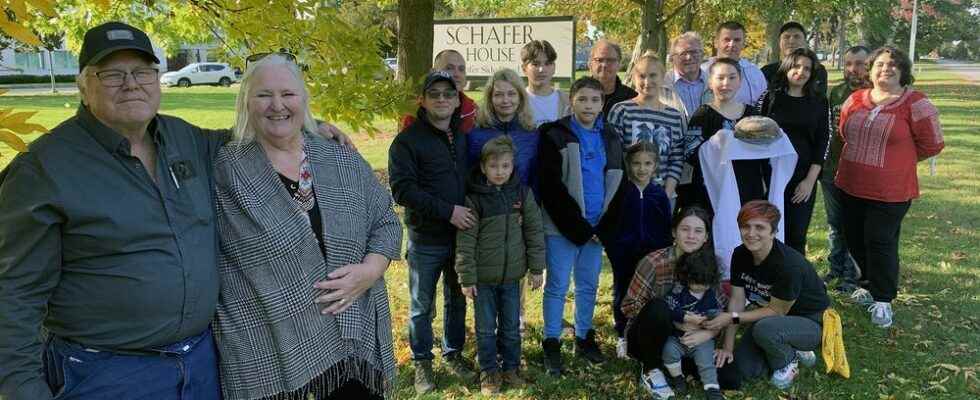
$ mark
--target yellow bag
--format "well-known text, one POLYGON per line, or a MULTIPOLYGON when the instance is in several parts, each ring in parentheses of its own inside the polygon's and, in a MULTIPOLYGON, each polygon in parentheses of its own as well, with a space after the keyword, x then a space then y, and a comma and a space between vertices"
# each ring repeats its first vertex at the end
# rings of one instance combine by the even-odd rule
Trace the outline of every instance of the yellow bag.
POLYGON ((823 315, 822 354, 827 369, 827 373, 835 372, 845 378, 850 378, 850 370, 846 355, 843 339, 843 334, 841 318, 839 314, 832 308, 827 308, 823 315))

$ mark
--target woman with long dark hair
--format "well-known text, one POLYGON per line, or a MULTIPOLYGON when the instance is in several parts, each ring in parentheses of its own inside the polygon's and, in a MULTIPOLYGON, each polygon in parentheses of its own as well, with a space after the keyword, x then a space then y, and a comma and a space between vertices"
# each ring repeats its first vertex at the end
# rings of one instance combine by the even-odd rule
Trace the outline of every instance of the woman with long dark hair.
MULTIPOLYGON (((664 376, 662 353, 665 343, 675 329, 669 308, 664 300, 666 294, 685 273, 682 269, 686 257, 698 257, 717 265, 711 239, 711 216, 701 207, 693 206, 679 210, 672 221, 673 245, 647 254, 638 264, 634 275, 620 308, 627 319, 626 329, 627 354, 642 363, 641 385, 656 399, 667 399, 674 395, 664 376)), ((694 347, 715 337, 718 332, 706 330, 696 326, 685 326, 680 342, 689 347, 694 347)))
POLYGON ((791 52, 781 61, 777 72, 771 81, 770 90, 761 98, 759 107, 762 114, 775 120, 788 137, 798 156, 796 167, 784 193, 785 233, 786 244, 805 255, 806 251, 806 236, 811 219, 815 201, 815 187, 825 160, 829 141, 829 125, 830 117, 828 100, 818 92, 814 71, 819 64, 816 54, 809 49, 799 48, 791 52))

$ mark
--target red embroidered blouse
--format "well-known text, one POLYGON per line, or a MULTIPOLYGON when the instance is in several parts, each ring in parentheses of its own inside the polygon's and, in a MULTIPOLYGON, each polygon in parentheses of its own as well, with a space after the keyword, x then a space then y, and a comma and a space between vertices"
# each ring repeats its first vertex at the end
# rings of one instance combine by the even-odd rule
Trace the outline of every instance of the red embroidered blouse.
POLYGON ((844 104, 841 111, 839 130, 844 143, 835 182, 840 189, 855 197, 885 202, 903 202, 919 197, 919 188, 916 167, 917 162, 939 154, 944 147, 943 133, 939 121, 938 110, 923 93, 909 89, 897 100, 884 106, 877 106, 870 100, 870 89, 863 89, 853 93, 844 104))

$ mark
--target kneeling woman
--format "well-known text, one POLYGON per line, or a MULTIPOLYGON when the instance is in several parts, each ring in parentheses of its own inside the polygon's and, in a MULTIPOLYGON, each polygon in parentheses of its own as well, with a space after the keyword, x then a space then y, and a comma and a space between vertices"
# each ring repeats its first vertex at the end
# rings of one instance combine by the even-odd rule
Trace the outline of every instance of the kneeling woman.
POLYGON ((812 365, 815 361, 814 350, 821 344, 823 311, 830 305, 824 284, 812 266, 800 253, 774 238, 781 214, 776 206, 764 200, 755 200, 744 205, 738 215, 738 223, 743 243, 733 251, 731 263, 731 297, 729 303, 729 313, 723 313, 704 324, 705 329, 716 330, 727 327, 723 349, 716 352, 716 364, 720 367, 719 378, 723 388, 737 389, 743 380, 756 378, 771 373, 772 383, 783 390, 791 384, 798 371, 798 364, 812 365), (735 344, 735 334, 741 323, 746 327, 737 348, 735 344))
POLYGON ((382 398, 391 388, 395 372, 388 300, 383 276, 391 260, 399 256, 402 229, 392 208, 391 194, 378 182, 370 167, 355 151, 309 133, 317 129, 308 108, 309 99, 301 73, 291 57, 273 53, 248 66, 236 101, 238 117, 232 142, 220 149, 215 162, 216 215, 221 240, 219 262, 221 293, 213 327, 220 354, 220 377, 224 399, 314 399, 382 398))

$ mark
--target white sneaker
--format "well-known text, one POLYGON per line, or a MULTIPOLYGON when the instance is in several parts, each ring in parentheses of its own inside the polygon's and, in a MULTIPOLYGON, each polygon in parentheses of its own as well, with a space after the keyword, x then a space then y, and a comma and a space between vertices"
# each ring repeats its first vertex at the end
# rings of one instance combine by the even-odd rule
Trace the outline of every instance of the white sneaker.
POLYGON ((850 298, 853 302, 863 306, 871 306, 875 302, 871 294, 867 289, 862 288, 858 288, 851 294, 850 298))
POLYGON ((674 397, 674 393, 666 381, 664 374, 657 367, 647 373, 641 375, 641 386, 644 387, 654 400, 665 400, 674 397))
POLYGON ((871 314, 871 320, 873 324, 880 328, 889 328, 893 323, 893 314, 891 304, 887 302, 875 302, 868 307, 868 310, 871 314))
POLYGON ((620 359, 629 359, 627 351, 627 342, 625 338, 620 337, 617 342, 616 351, 617 357, 620 359))
POLYGON ((813 367, 816 363, 816 355, 814 351, 796 351, 797 357, 800 363, 807 367, 813 367))
POLYGON ((786 366, 773 372, 771 379, 772 384, 779 389, 784 390, 790 386, 798 373, 798 361, 795 360, 786 366))

